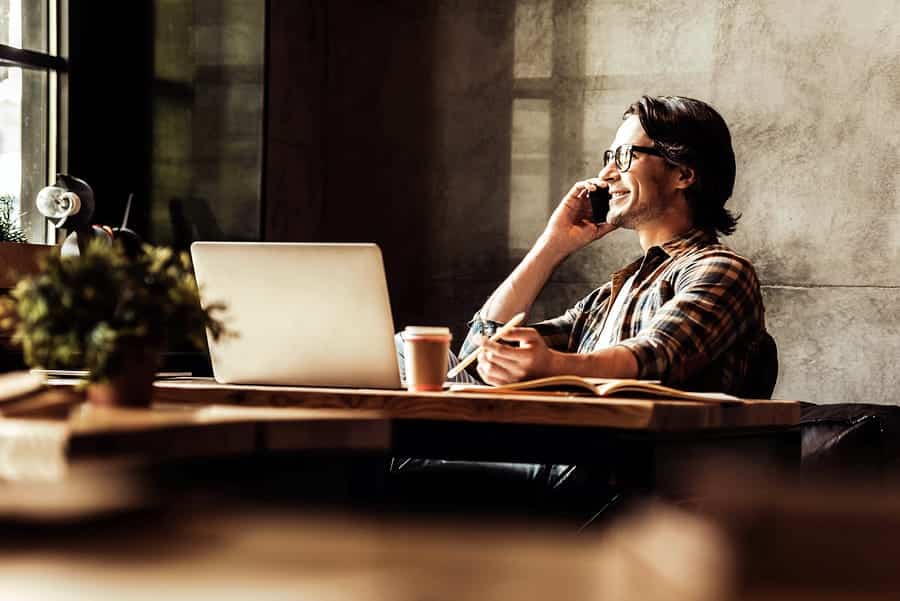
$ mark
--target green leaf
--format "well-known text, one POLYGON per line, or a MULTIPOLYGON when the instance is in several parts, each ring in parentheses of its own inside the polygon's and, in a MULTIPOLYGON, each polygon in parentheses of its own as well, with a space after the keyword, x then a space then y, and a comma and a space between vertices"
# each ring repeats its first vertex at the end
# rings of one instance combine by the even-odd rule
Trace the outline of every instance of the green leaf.
POLYGON ((185 342, 204 348, 206 327, 215 338, 227 333, 217 314, 225 309, 220 303, 204 309, 200 306, 198 289, 187 253, 175 253, 172 249, 145 245, 143 254, 130 261, 120 246, 93 240, 84 253, 76 257, 61 257, 57 254, 49 254, 42 260, 40 274, 21 280, 10 296, 18 319, 14 338, 22 342, 26 362, 33 367, 63 366, 87 369, 93 381, 110 377, 124 366, 123 353, 185 342))

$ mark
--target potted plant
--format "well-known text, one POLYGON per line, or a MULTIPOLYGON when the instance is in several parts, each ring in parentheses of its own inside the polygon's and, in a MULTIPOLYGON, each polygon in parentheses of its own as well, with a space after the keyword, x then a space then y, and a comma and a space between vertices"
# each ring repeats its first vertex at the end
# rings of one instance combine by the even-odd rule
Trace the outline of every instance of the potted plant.
POLYGON ((14 340, 22 344, 26 364, 32 367, 87 370, 87 400, 103 405, 149 405, 153 378, 159 363, 160 352, 169 344, 180 344, 186 340, 203 349, 205 328, 216 338, 224 333, 224 325, 214 314, 225 308, 221 304, 201 308, 197 286, 187 253, 175 253, 172 249, 145 245, 135 258, 129 258, 118 243, 111 245, 98 240, 92 242, 81 256, 62 257, 55 253, 42 258, 39 272, 20 281, 12 291, 5 313, 14 319, 14 340))

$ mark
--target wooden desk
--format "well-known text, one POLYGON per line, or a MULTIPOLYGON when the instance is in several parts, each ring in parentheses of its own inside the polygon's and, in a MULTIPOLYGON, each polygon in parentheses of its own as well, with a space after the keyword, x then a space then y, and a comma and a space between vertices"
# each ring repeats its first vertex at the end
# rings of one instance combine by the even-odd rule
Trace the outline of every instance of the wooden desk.
MULTIPOLYGON (((306 450, 328 446, 334 450, 399 456, 486 461, 599 464, 625 486, 642 489, 663 489, 669 476, 709 456, 729 454, 762 464, 796 464, 800 459, 799 403, 784 401, 744 401, 726 404, 699 402, 527 394, 411 393, 406 391, 218 385, 212 379, 184 378, 159 381, 154 386, 154 409, 142 416, 127 419, 116 413, 107 421, 98 413, 77 417, 67 424, 51 426, 65 442, 68 458, 124 454, 137 450, 156 458, 197 455, 206 452, 240 453, 252 449, 306 450)), ((0 442, 9 437, 0 428, 0 442)))
POLYGON ((209 378, 181 378, 155 382, 154 402, 332 409, 375 410, 396 419, 431 420, 448 420, 464 422, 593 427, 656 432, 685 432, 720 429, 796 426, 800 417, 800 405, 792 401, 742 401, 728 404, 620 398, 610 399, 582 396, 541 395, 532 393, 518 394, 431 393, 366 389, 314 388, 237 385, 222 385, 209 378))
POLYGON ((195 378, 156 382, 153 392, 156 402, 339 410, 349 412, 375 410, 392 419, 391 452, 396 455, 488 461, 527 461, 545 463, 597 462, 614 466, 623 474, 641 474, 641 482, 651 487, 664 474, 677 472, 682 465, 711 454, 731 453, 762 463, 798 463, 800 456, 799 403, 788 401, 744 401, 728 404, 657 400, 526 394, 412 393, 406 391, 221 385, 210 379, 195 378))

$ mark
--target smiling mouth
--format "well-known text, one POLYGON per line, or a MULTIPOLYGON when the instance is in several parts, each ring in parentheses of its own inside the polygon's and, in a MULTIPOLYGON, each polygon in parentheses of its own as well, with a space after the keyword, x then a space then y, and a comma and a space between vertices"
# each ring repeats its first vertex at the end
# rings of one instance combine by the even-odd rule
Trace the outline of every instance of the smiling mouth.
POLYGON ((628 195, 629 192, 626 190, 619 190, 611 193, 611 200, 617 200, 623 198, 623 197, 628 195))

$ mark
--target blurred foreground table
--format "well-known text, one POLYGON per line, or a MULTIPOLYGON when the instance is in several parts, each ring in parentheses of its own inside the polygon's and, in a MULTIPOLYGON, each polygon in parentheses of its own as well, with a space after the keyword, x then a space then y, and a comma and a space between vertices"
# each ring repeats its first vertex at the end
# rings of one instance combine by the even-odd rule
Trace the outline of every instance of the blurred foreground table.
MULTIPOLYGON (((600 531, 580 534, 519 523, 457 522, 362 518, 338 514, 278 512, 220 502, 197 511, 189 509, 135 514, 112 522, 66 521, 27 527, 5 520, 0 552, 0 598, 56 600, 110 598, 127 600, 186 599, 330 599, 450 600, 613 599, 620 601, 663 599, 677 601, 886 600, 900 597, 895 558, 900 550, 900 489, 887 489, 869 482, 800 482, 796 476, 783 480, 758 477, 748 465, 706 469, 697 491, 704 502, 690 510, 656 502, 644 504, 600 531)), ((9 516, 0 506, 0 521, 9 516)), ((90 482, 95 489, 103 478, 90 482)))
POLYGON ((125 601, 171 599, 259 600, 278 599, 430 601, 542 600, 555 598, 562 592, 570 599, 594 599, 599 575, 594 542, 554 532, 486 524, 441 524, 392 520, 375 521, 330 514, 308 515, 214 509, 200 514, 186 513, 173 519, 141 519, 111 527, 100 525, 32 532, 27 536, 6 537, 0 544, 0 599, 64 600, 113 599, 125 601))

